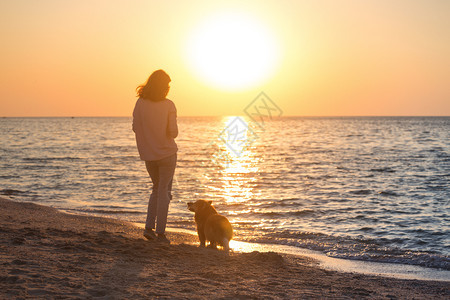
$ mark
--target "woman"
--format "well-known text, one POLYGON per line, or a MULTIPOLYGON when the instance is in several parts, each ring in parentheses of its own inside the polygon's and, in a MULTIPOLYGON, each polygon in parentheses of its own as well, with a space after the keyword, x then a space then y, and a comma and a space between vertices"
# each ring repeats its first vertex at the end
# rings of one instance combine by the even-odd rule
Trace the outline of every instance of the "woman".
POLYGON ((149 199, 148 210, 144 234, 147 239, 156 239, 163 242, 170 243, 165 234, 169 204, 171 197, 171 187, 177 159, 177 146, 174 140, 178 134, 176 107, 172 101, 166 98, 169 90, 170 77, 162 70, 158 70, 153 72, 144 85, 138 86, 137 91, 138 98, 133 113, 133 130, 135 133, 137 145, 141 160, 144 160, 148 172, 151 178, 153 185, 152 192, 149 199))

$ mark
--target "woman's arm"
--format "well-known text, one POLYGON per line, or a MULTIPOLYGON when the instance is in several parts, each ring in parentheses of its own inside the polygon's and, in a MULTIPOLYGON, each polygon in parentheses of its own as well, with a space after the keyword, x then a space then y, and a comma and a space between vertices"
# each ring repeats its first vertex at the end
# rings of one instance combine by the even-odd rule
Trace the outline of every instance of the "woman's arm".
POLYGON ((138 105, 137 102, 133 111, 133 115, 132 128, 133 132, 136 132, 137 125, 139 121, 138 119, 139 117, 137 106, 138 105))
POLYGON ((177 113, 175 105, 174 105, 172 101, 171 105, 172 104, 169 110, 168 120, 168 124, 167 133, 171 138, 175 138, 178 136, 177 117, 177 113))

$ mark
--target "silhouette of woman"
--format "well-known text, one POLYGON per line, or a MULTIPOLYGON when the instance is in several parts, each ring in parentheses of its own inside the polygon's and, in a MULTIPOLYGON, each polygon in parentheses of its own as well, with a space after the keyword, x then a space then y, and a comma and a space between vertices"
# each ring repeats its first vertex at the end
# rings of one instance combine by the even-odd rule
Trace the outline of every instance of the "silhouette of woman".
POLYGON ((174 139, 178 136, 177 115, 176 108, 173 102, 166 98, 169 90, 169 84, 171 80, 167 73, 162 70, 157 70, 151 74, 146 83, 137 87, 137 95, 139 98, 136 103, 133 113, 133 130, 135 134, 137 146, 141 160, 145 161, 146 168, 151 178, 153 186, 149 201, 144 235, 148 240, 156 239, 163 242, 170 243, 165 234, 169 205, 171 198, 171 193, 172 181, 176 165, 178 149, 174 139))

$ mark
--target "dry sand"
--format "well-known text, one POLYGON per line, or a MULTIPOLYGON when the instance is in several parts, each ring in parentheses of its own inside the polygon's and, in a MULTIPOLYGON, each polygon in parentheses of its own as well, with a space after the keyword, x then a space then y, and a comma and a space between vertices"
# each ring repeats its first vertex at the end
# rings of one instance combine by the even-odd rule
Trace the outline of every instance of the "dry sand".
POLYGON ((283 255, 275 253, 230 253, 197 247, 197 238, 191 235, 171 232, 167 235, 173 244, 167 245, 142 239, 142 230, 130 223, 112 219, 72 215, 66 214, 52 208, 29 203, 20 203, 0 198, 0 232, 1 236, 0 251, 0 298, 102 298, 106 299, 181 298, 218 298, 237 299, 260 298, 328 298, 339 299, 343 298, 418 299, 450 299, 449 282, 405 280, 323 270, 313 261, 303 257, 283 255))

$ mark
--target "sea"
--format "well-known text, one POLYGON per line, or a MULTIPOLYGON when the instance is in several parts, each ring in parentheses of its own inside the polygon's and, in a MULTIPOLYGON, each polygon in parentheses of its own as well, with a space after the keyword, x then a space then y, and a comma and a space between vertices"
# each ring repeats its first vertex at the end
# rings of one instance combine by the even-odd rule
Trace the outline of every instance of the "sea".
MULTIPOLYGON (((325 256, 354 260, 414 265, 450 271, 450 117, 279 117, 264 121, 253 120, 245 116, 221 117, 179 117, 178 162, 173 182, 168 227, 195 230, 192 212, 187 210, 187 203, 201 199, 212 201, 218 212, 228 217, 233 226, 236 240, 264 244, 285 245, 322 252, 325 256)), ((139 159, 130 117, 61 117, 57 118, 0 118, 0 196, 19 201, 27 201, 50 206, 72 213, 111 217, 138 223, 145 223, 148 200, 152 185, 143 161, 139 159)))

